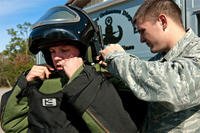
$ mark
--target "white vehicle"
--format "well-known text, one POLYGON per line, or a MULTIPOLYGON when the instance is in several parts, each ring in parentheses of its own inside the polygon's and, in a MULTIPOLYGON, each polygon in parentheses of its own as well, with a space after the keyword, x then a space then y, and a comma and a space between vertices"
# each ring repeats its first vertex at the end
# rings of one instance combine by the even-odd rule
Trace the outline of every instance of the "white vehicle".
MULTIPOLYGON (((88 12, 91 17, 102 27, 102 31, 104 42, 105 45, 113 43, 118 43, 123 46, 127 49, 129 49, 127 51, 132 53, 144 59, 149 59, 152 55, 149 49, 145 44, 141 44, 140 41, 139 35, 137 31, 132 25, 131 21, 136 11, 141 4, 145 0, 109 0, 102 2, 95 5, 85 8, 86 12, 88 12)), ((190 27, 193 29, 196 34, 200 35, 200 0, 176 0, 174 1, 178 4, 182 11, 182 17, 184 25, 186 29, 190 27)))

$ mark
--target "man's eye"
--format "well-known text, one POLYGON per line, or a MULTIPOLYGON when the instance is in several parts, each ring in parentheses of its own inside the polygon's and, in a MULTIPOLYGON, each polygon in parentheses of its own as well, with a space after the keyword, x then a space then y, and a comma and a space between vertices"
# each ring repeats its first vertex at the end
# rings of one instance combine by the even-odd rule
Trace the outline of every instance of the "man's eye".
POLYGON ((61 52, 68 52, 70 50, 66 49, 62 49, 61 52))
POLYGON ((50 53, 55 53, 55 51, 51 50, 50 49, 50 53))

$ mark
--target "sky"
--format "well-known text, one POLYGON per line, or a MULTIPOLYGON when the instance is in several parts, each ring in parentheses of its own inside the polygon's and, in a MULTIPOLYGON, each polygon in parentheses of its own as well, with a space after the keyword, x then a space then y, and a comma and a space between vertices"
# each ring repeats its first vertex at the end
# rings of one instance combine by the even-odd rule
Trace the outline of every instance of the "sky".
POLYGON ((48 9, 52 7, 61 5, 65 4, 68 0, 0 0, 0 52, 2 52, 6 47, 6 46, 9 42, 10 38, 7 33, 7 29, 13 28, 16 29, 16 26, 19 24, 24 24, 24 22, 28 22, 32 24, 38 20, 48 9))

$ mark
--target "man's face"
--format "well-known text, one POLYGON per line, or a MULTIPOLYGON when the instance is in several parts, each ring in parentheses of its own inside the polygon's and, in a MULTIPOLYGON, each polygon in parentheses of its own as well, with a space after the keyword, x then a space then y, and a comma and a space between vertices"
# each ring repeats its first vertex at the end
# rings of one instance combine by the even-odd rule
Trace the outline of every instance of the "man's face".
POLYGON ((165 36, 162 25, 161 24, 159 21, 154 22, 152 21, 145 21, 141 23, 136 23, 136 26, 140 34, 140 41, 143 42, 141 43, 146 42, 147 45, 150 49, 152 53, 162 52, 166 50, 167 48, 164 41, 165 41, 165 37, 163 36, 165 36))
POLYGON ((65 59, 68 59, 73 57, 77 57, 81 54, 80 53, 79 49, 72 45, 59 44, 55 46, 49 48, 50 54, 51 52, 51 57, 55 68, 58 70, 63 70, 63 69, 59 64, 58 66, 59 61, 61 61, 65 59))

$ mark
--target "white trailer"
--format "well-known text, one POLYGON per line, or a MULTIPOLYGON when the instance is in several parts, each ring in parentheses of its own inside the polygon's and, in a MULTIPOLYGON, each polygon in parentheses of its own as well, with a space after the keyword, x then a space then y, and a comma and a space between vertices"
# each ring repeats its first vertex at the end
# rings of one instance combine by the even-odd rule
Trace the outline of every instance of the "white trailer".
MULTIPOLYGON (((105 45, 109 43, 118 43, 125 47, 125 48, 129 47, 127 51, 136 55, 144 59, 148 59, 153 55, 145 44, 141 44, 138 32, 134 28, 132 25, 131 20, 139 6, 143 3, 144 0, 107 0, 105 1, 92 6, 85 8, 85 9, 94 20, 102 27, 102 31, 105 44, 105 45)), ((178 4, 182 11, 182 17, 185 28, 192 28, 196 34, 200 35, 200 0, 176 0, 174 1, 178 4)))

